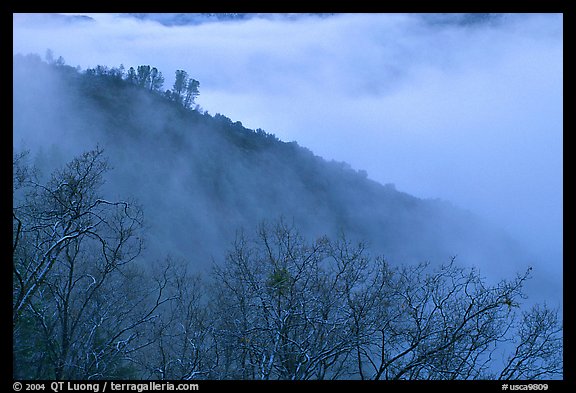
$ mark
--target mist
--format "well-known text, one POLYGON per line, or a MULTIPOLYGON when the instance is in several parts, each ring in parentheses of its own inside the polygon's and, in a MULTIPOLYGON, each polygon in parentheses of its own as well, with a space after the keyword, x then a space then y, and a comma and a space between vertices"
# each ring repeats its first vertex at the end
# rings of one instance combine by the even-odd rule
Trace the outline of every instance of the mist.
MULTIPOLYGON (((247 127, 264 129, 284 141, 296 141, 327 160, 346 161, 354 168, 366 171, 369 178, 420 198, 440 198, 472 212, 497 225, 521 243, 530 257, 542 294, 557 299, 561 296, 563 187, 563 120, 563 15, 505 15, 483 23, 432 23, 421 15, 347 14, 328 17, 265 18, 176 26, 111 14, 88 14, 91 18, 71 21, 40 15, 14 15, 13 54, 44 53, 48 47, 72 66, 88 67, 151 64, 166 75, 165 88, 171 87, 174 70, 183 69, 200 82, 199 106, 210 114, 221 113, 247 127)), ((64 138, 58 140, 62 151, 75 153, 93 141, 64 138)), ((52 135, 13 135, 16 148, 22 140, 51 141, 52 135)), ((53 117, 56 124, 59 110, 49 107, 38 118, 53 117)), ((179 191, 178 176, 166 181, 179 191)), ((186 163, 180 162, 174 165, 186 173, 186 163)), ((97 115, 92 114, 92 123, 97 128, 97 115)), ((78 124, 85 119, 78 113, 78 124)))

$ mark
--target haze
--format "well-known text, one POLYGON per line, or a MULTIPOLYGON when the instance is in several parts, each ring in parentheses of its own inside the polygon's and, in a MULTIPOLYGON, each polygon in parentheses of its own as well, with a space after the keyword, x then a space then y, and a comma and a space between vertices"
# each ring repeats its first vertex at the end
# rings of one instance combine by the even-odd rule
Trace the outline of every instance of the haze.
POLYGON ((522 241, 534 258, 535 272, 544 272, 547 279, 539 283, 561 297, 563 186, 563 120, 563 15, 505 15, 482 24, 434 23, 421 15, 387 14, 347 14, 328 17, 304 16, 297 18, 256 18, 244 21, 214 22, 189 26, 168 26, 112 14, 90 14, 94 22, 66 22, 47 17, 14 14, 13 54, 44 53, 48 47, 72 66, 86 67, 151 64, 166 75, 165 88, 171 87, 174 70, 183 69, 200 82, 199 106, 210 113, 221 113, 253 129, 261 128, 285 141, 295 141, 328 160, 345 161, 382 184, 394 183, 398 189, 422 198, 442 198, 494 222, 522 241))

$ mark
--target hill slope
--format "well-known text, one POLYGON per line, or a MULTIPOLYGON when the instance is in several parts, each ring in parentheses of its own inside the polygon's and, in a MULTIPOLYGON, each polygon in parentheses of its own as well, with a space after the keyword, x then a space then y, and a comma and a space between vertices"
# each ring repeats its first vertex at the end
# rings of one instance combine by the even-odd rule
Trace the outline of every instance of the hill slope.
POLYGON ((148 228, 147 260, 154 260, 169 254, 187 259, 196 267, 207 267, 213 258, 219 260, 241 228, 250 230, 262 220, 272 220, 282 217, 292 222, 306 235, 312 237, 344 231, 351 239, 367 241, 374 252, 383 253, 390 261, 398 263, 424 261, 445 262, 455 254, 462 263, 482 266, 487 273, 493 270, 502 276, 504 263, 515 273, 520 256, 510 240, 471 214, 438 200, 423 200, 372 181, 346 164, 326 161, 294 142, 286 143, 261 130, 250 130, 222 115, 213 116, 185 109, 159 95, 116 79, 83 74, 70 67, 49 65, 34 58, 16 56, 14 60, 14 149, 29 148, 45 173, 81 152, 99 145, 103 147, 114 169, 107 178, 106 191, 113 198, 135 197, 143 206, 148 228))

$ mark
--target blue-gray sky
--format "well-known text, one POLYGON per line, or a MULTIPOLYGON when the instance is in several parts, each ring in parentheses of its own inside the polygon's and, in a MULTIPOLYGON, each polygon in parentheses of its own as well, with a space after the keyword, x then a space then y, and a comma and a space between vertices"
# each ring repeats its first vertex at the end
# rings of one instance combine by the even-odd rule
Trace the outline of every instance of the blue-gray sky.
MULTIPOLYGON (((419 15, 351 14, 323 18, 315 17, 253 19, 235 22, 217 22, 188 26, 165 26, 152 21, 143 21, 111 14, 90 14, 94 22, 64 22, 14 14, 14 53, 43 53, 50 48, 70 65, 83 67, 151 64, 165 73, 167 89, 171 85, 175 69, 183 69, 200 82, 199 105, 212 114, 221 113, 251 128, 261 128, 286 141, 296 141, 322 157, 350 163, 354 169, 366 169, 369 177, 382 183, 394 183, 398 189, 420 197, 445 199, 495 222, 532 248, 540 271, 560 280, 562 271, 563 19, 561 14, 507 15, 485 24, 430 23, 419 15)), ((541 285, 561 285, 548 280, 541 285)))

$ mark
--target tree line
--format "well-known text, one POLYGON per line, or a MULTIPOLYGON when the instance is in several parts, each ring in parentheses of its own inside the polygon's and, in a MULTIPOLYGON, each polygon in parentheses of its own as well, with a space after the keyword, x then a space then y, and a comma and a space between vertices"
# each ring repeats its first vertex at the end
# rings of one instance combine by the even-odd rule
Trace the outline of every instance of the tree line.
POLYGON ((189 272, 185 262, 168 257, 162 261, 148 261, 143 250, 145 234, 142 210, 134 200, 110 200, 101 195, 101 187, 110 168, 101 148, 79 155, 44 181, 22 152, 13 158, 13 344, 14 378, 19 379, 259 379, 307 380, 340 379, 392 380, 403 379, 549 379, 562 377, 562 323, 556 310, 544 305, 522 308, 523 287, 531 272, 490 285, 475 269, 460 268, 454 259, 439 267, 427 265, 392 266, 382 257, 372 257, 364 244, 351 242, 347 237, 307 239, 283 220, 260 224, 253 235, 240 232, 223 261, 216 263, 208 276, 189 272))
POLYGON ((131 67, 126 71, 123 65, 111 68, 99 65, 94 68, 90 68, 85 71, 86 75, 103 76, 122 80, 132 85, 157 93, 163 94, 163 96, 169 100, 177 103, 188 109, 194 109, 196 105, 195 100, 199 95, 199 81, 189 76, 187 72, 183 70, 175 70, 175 80, 172 89, 163 91, 163 86, 165 79, 161 71, 156 68, 149 65, 141 65, 136 68, 131 67))
MULTIPOLYGON (((106 77, 118 81, 124 81, 130 84, 162 95, 169 100, 177 103, 188 109, 194 109, 197 107, 195 100, 200 94, 199 90, 200 82, 192 77, 184 70, 179 69, 175 71, 175 80, 171 89, 163 90, 165 79, 162 73, 155 67, 148 65, 140 65, 135 68, 131 66, 127 71, 123 63, 118 67, 111 67, 99 65, 93 68, 89 68, 84 71, 84 75, 98 77, 106 77)), ((56 60, 52 50, 47 49, 44 58, 48 64, 61 67, 65 65, 65 59, 60 55, 56 60)))

